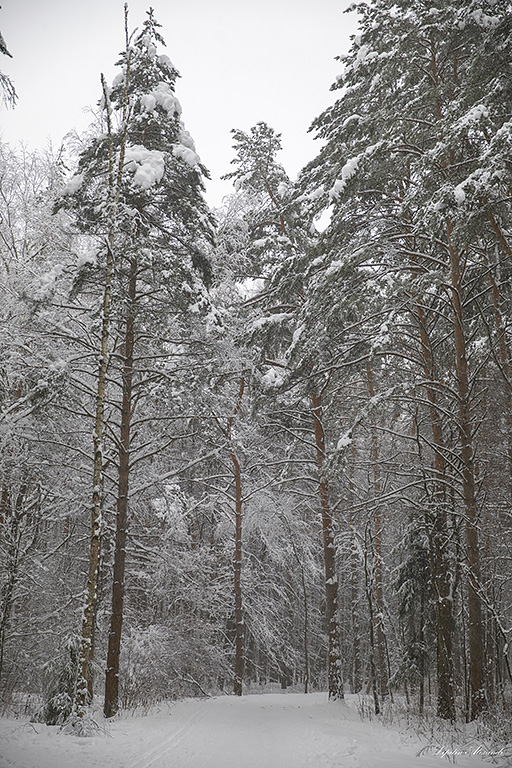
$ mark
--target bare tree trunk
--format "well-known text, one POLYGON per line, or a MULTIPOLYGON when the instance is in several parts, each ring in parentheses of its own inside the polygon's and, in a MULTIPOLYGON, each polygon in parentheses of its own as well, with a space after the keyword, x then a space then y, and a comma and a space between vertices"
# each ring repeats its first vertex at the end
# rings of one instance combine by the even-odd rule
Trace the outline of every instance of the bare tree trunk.
MULTIPOLYGON (((10 545, 8 551, 8 578, 2 589, 0 609, 1 613, 0 624, 0 682, 2 679, 5 651, 7 636, 14 600, 15 589, 18 578, 18 573, 21 545, 21 534, 19 529, 21 504, 21 490, 12 512, 12 521, 9 533, 10 545)), ((0 522, 7 522, 9 515, 7 506, 11 500, 11 494, 5 485, 2 493, 0 522)))
MULTIPOLYGON (((425 655, 423 652, 420 657, 419 668, 419 714, 423 715, 424 711, 425 689, 425 655)), ((423 648, 425 644, 425 633, 424 629, 425 623, 425 598, 424 591, 421 589, 420 604, 420 612, 418 638, 419 643, 421 648, 423 648)))
MULTIPOLYGON (((453 610, 453 600, 448 549, 449 540, 448 521, 448 507, 446 497, 446 472, 445 447, 436 386, 437 379, 427 317, 421 298, 416 296, 414 300, 414 311, 418 325, 421 354, 432 436, 432 444, 434 455, 435 489, 433 503, 433 521, 427 520, 427 529, 432 531, 430 538, 430 571, 431 581, 436 600, 437 686, 437 714, 444 719, 455 720, 455 700, 452 640, 453 610)), ((414 241, 411 237, 410 252, 414 253, 417 249, 414 241)), ((413 269, 411 276, 414 281, 416 275, 413 269)), ((414 266, 414 260, 411 256, 411 266, 414 266)), ((405 226, 410 229, 408 221, 405 226)))
MULTIPOLYGON (((371 422, 371 457, 373 476, 375 502, 373 548, 373 559, 375 575, 375 606, 377 614, 375 627, 378 685, 381 698, 385 699, 389 694, 387 657, 386 648, 386 638, 384 630, 384 610, 382 540, 384 523, 379 502, 379 497, 381 493, 381 483, 379 463, 379 450, 375 420, 371 422)), ((372 373, 369 363, 367 361, 366 366, 368 389, 371 398, 375 397, 375 392, 372 373)))
POLYGON ((235 541, 234 574, 235 624, 235 657, 234 680, 234 695, 242 696, 243 688, 244 664, 244 625, 241 577, 242 571, 242 531, 243 515, 241 469, 238 458, 232 444, 232 428, 234 419, 240 409, 245 387, 245 372, 241 377, 239 392, 234 412, 228 421, 226 432, 229 447, 229 451, 234 470, 235 492, 235 541))
POLYGON ((138 265, 136 259, 131 259, 128 292, 128 312, 126 320, 123 357, 121 427, 120 434, 116 528, 112 596, 112 611, 108 642, 107 666, 106 670, 104 712, 105 717, 112 717, 119 709, 119 669, 124 605, 126 546, 128 523, 128 505, 130 462, 130 436, 133 411, 132 405, 134 338, 134 311, 138 265))
POLYGON ((325 581, 329 652, 328 665, 328 680, 329 698, 335 700, 344 698, 337 608, 338 610, 338 586, 336 568, 336 549, 334 537, 334 526, 330 506, 328 484, 324 474, 325 450, 325 437, 322 420, 322 409, 321 396, 315 391, 312 395, 312 412, 313 416, 319 486, 319 491, 322 519, 324 564, 325 568, 325 581))
POLYGON ((242 504, 241 471, 239 462, 235 453, 231 450, 231 456, 234 467, 235 479, 235 543, 234 576, 235 618, 235 659, 234 682, 234 695, 242 696, 244 668, 244 626, 241 579, 242 567, 242 504))
POLYGON ((299 570, 301 578, 302 597, 304 613, 303 636, 304 668, 304 694, 309 692, 310 669, 309 654, 309 609, 308 602, 307 581, 303 561, 297 549, 289 522, 285 516, 283 516, 289 533, 289 538, 292 548, 299 570))
POLYGON ((376 658, 375 625, 373 602, 373 595, 374 567, 372 564, 370 572, 370 565, 368 562, 368 554, 371 548, 371 554, 373 560, 373 541, 370 548, 368 538, 372 539, 373 537, 370 531, 370 522, 366 527, 364 549, 365 583, 365 588, 368 606, 369 615, 370 663, 370 683, 373 696, 375 715, 380 714, 381 710, 378 688, 376 658))
POLYGON ((111 301, 111 292, 114 264, 112 249, 113 233, 107 245, 107 260, 104 289, 102 316, 102 327, 100 360, 97 383, 95 427, 93 439, 94 451, 93 480, 93 489, 91 513, 91 532, 89 552, 89 563, 79 656, 79 671, 75 706, 78 715, 83 716, 88 700, 88 680, 96 611, 99 553, 100 547, 102 486, 103 482, 103 444, 104 414, 106 395, 106 375, 108 363, 108 354, 110 327, 111 301))
POLYGON ((459 415, 458 426, 461 444, 462 483, 465 509, 465 528, 468 571, 469 650, 470 656, 470 718, 475 719, 483 710, 486 703, 483 674, 484 666, 484 631, 481 602, 478 591, 481 582, 474 463, 474 453, 470 399, 469 375, 467 362, 463 312, 461 294, 461 274, 460 257, 451 240, 451 225, 448 224, 447 230, 451 272, 451 291, 454 326, 455 354, 455 363, 457 379, 459 415))
POLYGON ((444 441, 440 416, 437 403, 437 392, 433 385, 436 380, 432 350, 425 313, 421 305, 417 302, 416 309, 419 326, 424 374, 427 382, 426 391, 429 406, 436 484, 433 529, 431 540, 431 577, 436 600, 437 672, 437 715, 445 719, 455 720, 455 700, 453 676, 452 637, 452 617, 453 601, 448 552, 449 534, 445 484, 446 476, 446 464, 444 454, 444 441))
MULTIPOLYGON (((359 617, 357 608, 360 600, 358 566, 359 561, 356 543, 355 523, 351 512, 350 527, 351 534, 350 543, 350 595, 351 617, 352 639, 353 655, 352 664, 352 693, 358 693, 361 689, 362 684, 361 679, 361 666, 360 633, 359 617)), ((349 472, 349 499, 350 505, 355 499, 355 491, 353 473, 354 473, 355 453, 355 444, 353 441, 351 451, 351 456, 349 472)))
POLYGON ((303 599, 304 615, 303 638, 304 660, 304 693, 308 694, 309 690, 310 669, 309 654, 309 644, 308 640, 309 626, 309 614, 308 609, 307 588, 305 576, 303 567, 301 570, 301 579, 303 599))

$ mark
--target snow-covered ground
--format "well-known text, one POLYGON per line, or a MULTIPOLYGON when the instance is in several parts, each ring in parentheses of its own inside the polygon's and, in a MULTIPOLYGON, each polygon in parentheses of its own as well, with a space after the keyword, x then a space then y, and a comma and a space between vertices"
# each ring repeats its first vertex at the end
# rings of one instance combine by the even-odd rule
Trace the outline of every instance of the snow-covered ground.
POLYGON ((482 768, 490 763, 475 754, 460 754, 461 750, 447 744, 430 747, 416 737, 375 721, 361 720, 357 710, 357 700, 351 697, 345 702, 329 703, 325 694, 275 693, 238 698, 228 696, 202 700, 187 700, 163 707, 159 713, 143 717, 129 717, 103 723, 97 735, 85 739, 65 734, 58 728, 18 720, 0 719, 0 768, 422 768, 440 768, 452 762, 464 768, 482 768))

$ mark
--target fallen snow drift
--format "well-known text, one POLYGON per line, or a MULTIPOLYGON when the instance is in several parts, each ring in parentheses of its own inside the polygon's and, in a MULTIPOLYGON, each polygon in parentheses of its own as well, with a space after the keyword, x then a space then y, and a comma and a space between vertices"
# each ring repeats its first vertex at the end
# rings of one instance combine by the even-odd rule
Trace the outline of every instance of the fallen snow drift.
MULTIPOLYGON (((0 768, 361 768, 441 768, 454 758, 448 754, 435 754, 416 738, 377 722, 360 720, 353 696, 346 702, 329 703, 325 694, 290 694, 247 695, 241 698, 227 696, 204 700, 188 700, 161 708, 160 713, 145 717, 131 717, 101 723, 102 729, 97 735, 87 738, 66 735, 58 728, 16 720, 0 719, 0 768)), ((488 764, 477 755, 457 754, 454 761, 463 768, 481 768, 488 764)))

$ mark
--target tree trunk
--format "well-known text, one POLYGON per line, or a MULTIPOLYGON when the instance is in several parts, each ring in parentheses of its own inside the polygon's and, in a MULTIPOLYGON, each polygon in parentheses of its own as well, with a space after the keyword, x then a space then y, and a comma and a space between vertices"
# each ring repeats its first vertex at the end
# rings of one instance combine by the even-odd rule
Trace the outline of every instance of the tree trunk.
POLYGON ((241 574, 242 574, 242 530, 243 516, 242 493, 241 470, 240 463, 232 444, 232 427, 234 419, 240 408, 245 388, 245 372, 241 378, 237 402, 233 414, 228 421, 226 432, 229 447, 229 451, 234 470, 235 492, 235 544, 234 567, 235 632, 235 643, 234 694, 238 696, 242 696, 244 669, 244 625, 241 574))
MULTIPOLYGON (((384 526, 379 500, 381 489, 381 483, 379 461, 379 450, 375 420, 371 422, 371 458, 373 474, 375 504, 373 546, 373 555, 375 578, 374 588, 375 592, 376 623, 375 628, 378 686, 381 698, 385 699, 389 694, 387 657, 386 646, 386 638, 384 630, 383 562, 382 551, 383 524, 384 526)), ((368 361, 366 365, 367 381, 370 398, 375 398, 375 393, 372 372, 368 361)))
POLYGON ((322 518, 323 546, 328 634, 328 682, 329 698, 335 700, 344 698, 338 620, 337 614, 338 602, 338 587, 335 558, 336 554, 334 535, 334 526, 330 506, 328 484, 324 474, 325 448, 325 436, 322 421, 322 407, 320 394, 313 392, 312 397, 312 407, 319 485, 319 492, 322 518))
MULTIPOLYGON (((2 680, 5 651, 7 636, 14 600, 15 589, 18 578, 18 569, 20 557, 21 541, 21 534, 19 528, 21 491, 11 513, 12 517, 11 529, 9 533, 10 544, 8 554, 9 563, 7 583, 3 585, 0 623, 0 681, 2 680)), ((1 521, 6 524, 9 516, 7 506, 11 501, 11 494, 4 485, 1 506, 1 521)))
MULTIPOLYGON (((364 562, 365 568, 365 588, 368 606, 369 618, 369 628, 370 650, 369 658, 370 666, 370 682, 374 703, 374 710, 376 715, 380 714, 381 710, 377 682, 376 654, 375 631, 375 624, 373 604, 373 585, 374 567, 372 567, 372 573, 370 573, 370 567, 368 561, 368 554, 370 549, 368 538, 372 539, 368 524, 366 529, 365 536, 364 562)), ((373 556, 373 542, 371 548, 373 556)))
MULTIPOLYGON (((427 530, 433 531, 430 537, 430 571, 431 581, 436 600, 437 690, 437 713, 439 717, 453 721, 455 717, 455 704, 453 658, 452 646, 453 600, 448 551, 449 536, 448 527, 448 511, 446 499, 446 468, 444 439, 435 383, 438 379, 435 368, 427 317, 420 298, 415 298, 414 309, 418 325, 421 354, 429 412, 434 456, 435 489, 433 503, 433 521, 427 520, 427 530)), ((414 242, 410 242, 412 253, 416 250, 414 242)), ((416 274, 412 272, 413 280, 416 274)))
POLYGON ((123 357, 121 425, 119 451, 117 507, 112 596, 112 611, 108 642, 107 666, 106 670, 104 712, 105 717, 112 717, 119 709, 119 668, 124 606, 126 549, 128 522, 128 505, 130 462, 130 435, 133 410, 132 403, 134 336, 134 311, 137 277, 137 261, 133 258, 130 264, 130 273, 128 291, 128 311, 126 319, 123 357))
POLYGON ((285 516, 284 519, 288 529, 290 542, 297 564, 300 573, 301 581, 303 608, 304 612, 303 635, 304 669, 304 694, 309 692, 310 671, 309 652, 309 614, 308 597, 306 576, 302 558, 301 558, 296 546, 290 525, 285 516))
POLYGON ((480 566, 474 464, 474 454, 470 402, 470 391, 461 295, 461 278, 460 257, 451 240, 451 227, 449 223, 447 229, 451 274, 451 289, 454 329, 455 351, 455 363, 458 393, 459 420, 458 425, 461 447, 462 482, 465 511, 465 529, 468 566, 468 594, 470 677, 470 718, 475 719, 484 709, 486 702, 483 674, 484 666, 484 632, 481 603, 478 592, 480 583, 480 566))
POLYGON ((111 292, 114 264, 112 249, 114 237, 110 237, 107 246, 107 259, 104 288, 102 315, 102 327, 100 359, 97 382, 95 423, 93 439, 94 454, 93 475, 93 488, 91 512, 91 529, 88 574, 82 625, 79 659, 79 671, 75 706, 78 715, 83 717, 88 699, 88 680, 90 672, 89 668, 92 646, 93 629, 96 612, 99 553, 100 547, 102 486, 103 482, 103 446, 104 414, 106 395, 106 375, 108 363, 108 352, 110 328, 111 300, 111 292))
POLYGON ((241 576, 242 570, 242 501, 241 468, 236 454, 231 449, 230 453, 234 468, 235 480, 235 542, 234 575, 235 621, 235 658, 234 681, 234 694, 238 696, 242 695, 244 668, 244 628, 242 594, 241 576))
MULTIPOLYGON (((439 411, 437 405, 437 393, 433 385, 427 384, 426 390, 430 414, 436 485, 434 501, 434 517, 431 541, 431 576, 436 602, 437 681, 437 713, 440 718, 451 720, 455 720, 455 701, 453 677, 452 638, 452 618, 453 598, 448 555, 447 551, 449 540, 445 483, 446 477, 446 464, 444 454, 444 441, 439 411)), ((419 323, 424 372, 427 382, 436 381, 432 351, 425 314, 422 307, 418 304, 416 309, 419 323)))
MULTIPOLYGON (((351 611, 352 647, 353 651, 352 660, 352 693, 358 693, 361 689, 362 685, 361 678, 361 665, 360 632, 358 609, 360 598, 358 565, 359 559, 357 548, 355 526, 353 513, 351 513, 350 524, 350 607, 351 611)), ((349 504, 351 507, 355 499, 354 475, 355 453, 355 444, 353 440, 352 444, 349 474, 349 504)))

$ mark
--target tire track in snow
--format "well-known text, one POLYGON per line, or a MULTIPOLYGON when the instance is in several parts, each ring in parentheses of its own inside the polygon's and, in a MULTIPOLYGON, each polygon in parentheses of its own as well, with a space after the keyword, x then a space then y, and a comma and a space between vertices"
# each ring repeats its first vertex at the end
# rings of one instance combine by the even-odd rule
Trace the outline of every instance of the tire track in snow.
POLYGON ((173 733, 143 755, 136 759, 128 768, 150 768, 154 763, 167 755, 170 751, 181 743, 188 735, 198 721, 204 716, 205 710, 201 707, 197 707, 183 724, 173 733))

